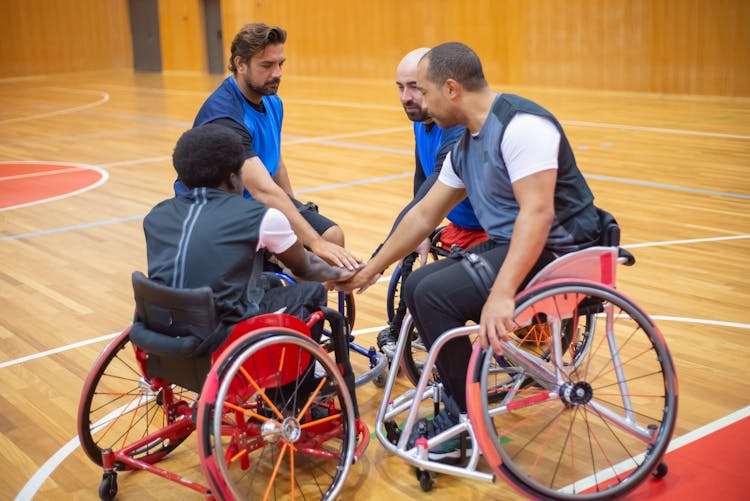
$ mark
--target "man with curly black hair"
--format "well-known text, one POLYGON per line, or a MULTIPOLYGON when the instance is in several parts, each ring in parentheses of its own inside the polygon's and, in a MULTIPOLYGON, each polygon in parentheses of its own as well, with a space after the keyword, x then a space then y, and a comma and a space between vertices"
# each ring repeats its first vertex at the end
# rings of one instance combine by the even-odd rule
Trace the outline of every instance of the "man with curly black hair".
POLYGON ((326 304, 327 293, 321 282, 344 278, 352 274, 348 270, 331 266, 315 255, 306 251, 282 213, 257 201, 243 198, 242 171, 245 159, 241 138, 229 128, 214 124, 207 124, 187 131, 179 138, 173 153, 173 164, 187 191, 184 195, 165 200, 154 207, 144 220, 149 278, 174 288, 195 288, 208 285, 212 288, 218 316, 228 332, 237 322, 259 314, 273 312, 283 308, 289 313, 303 318, 309 313, 326 304), (263 278, 263 248, 272 253, 299 278, 306 281, 293 286, 266 289, 263 278))

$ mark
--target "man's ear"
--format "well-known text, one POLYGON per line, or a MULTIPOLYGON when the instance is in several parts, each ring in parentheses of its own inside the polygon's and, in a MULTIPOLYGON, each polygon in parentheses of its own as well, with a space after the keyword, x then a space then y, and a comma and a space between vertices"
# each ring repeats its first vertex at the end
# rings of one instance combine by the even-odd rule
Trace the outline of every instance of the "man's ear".
POLYGON ((239 72, 241 65, 247 65, 247 62, 240 56, 235 54, 234 59, 234 65, 238 72, 239 72))
POLYGON ((449 78, 444 83, 444 89, 447 97, 453 100, 457 98, 460 94, 462 90, 461 86, 456 80, 449 78))
POLYGON ((243 190, 242 173, 241 169, 235 172, 231 172, 228 179, 228 184, 232 193, 242 194, 243 190))

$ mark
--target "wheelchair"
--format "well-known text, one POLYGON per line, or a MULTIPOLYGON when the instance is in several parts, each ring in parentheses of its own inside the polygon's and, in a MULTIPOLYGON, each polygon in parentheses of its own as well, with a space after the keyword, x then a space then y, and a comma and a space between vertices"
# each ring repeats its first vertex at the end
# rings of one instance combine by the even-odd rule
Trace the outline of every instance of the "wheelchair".
POLYGON ((423 436, 410 443, 409 438, 423 416, 440 409, 442 385, 434 375, 437 356, 447 342, 463 337, 474 338, 478 332, 478 325, 462 326, 442 333, 429 351, 415 388, 393 397, 397 365, 406 352, 409 322, 403 324, 375 424, 375 435, 385 448, 415 466, 416 477, 424 491, 431 490, 437 473, 494 482, 499 476, 527 498, 549 500, 598 500, 619 497, 635 488, 651 475, 660 479, 669 471, 663 460, 677 419, 678 387, 675 368, 663 335, 644 311, 616 288, 616 265, 633 265, 634 257, 619 246, 619 226, 607 212, 600 211, 603 231, 602 244, 561 256, 542 269, 516 297, 515 322, 517 327, 502 344, 501 356, 474 343, 466 378, 467 412, 456 425, 429 439, 423 436), (460 437, 460 458, 453 464, 429 459, 428 450, 460 437))
MULTIPOLYGON (((398 330, 407 337, 405 350, 401 357, 396 358, 399 362, 399 368, 405 375, 412 385, 416 385, 420 377, 427 353, 426 348, 406 311, 406 307, 400 299, 400 292, 418 257, 417 253, 411 253, 400 263, 396 265, 390 278, 386 295, 386 311, 389 325, 401 326, 398 330)), ((450 256, 453 251, 442 246, 440 238, 440 234, 445 227, 438 227, 429 238, 431 242, 429 256, 434 260, 450 256)), ((394 357, 394 353, 384 349, 384 353, 390 362, 394 357)))
POLYGON ((303 498, 332 499, 338 494, 351 466, 369 444, 369 432, 358 413, 353 372, 349 363, 345 319, 336 310, 322 308, 305 321, 283 313, 261 315, 237 324, 219 348, 214 347, 218 327, 211 288, 175 289, 153 282, 138 271, 132 276, 136 306, 135 320, 109 344, 95 362, 83 386, 77 422, 80 443, 87 456, 104 470, 98 494, 101 500, 112 500, 118 492, 117 474, 126 470, 145 470, 185 486, 210 498, 222 500, 295 496, 303 498), (200 461, 207 485, 189 480, 156 465, 196 431, 200 461), (324 320, 331 327, 334 358, 311 336, 324 320))
MULTIPOLYGON (((350 352, 364 358, 367 368, 356 375, 355 380, 355 386, 358 387, 370 382, 380 389, 384 386, 388 360, 385 354, 378 352, 374 346, 365 347, 355 342, 355 338, 352 334, 356 311, 353 294, 348 294, 340 292, 330 292, 329 296, 335 297, 336 308, 345 320, 346 336, 350 352)), ((296 282, 294 278, 284 272, 278 271, 273 274, 283 285, 294 285, 296 282)), ((331 329, 324 329, 322 344, 329 352, 332 350, 333 344, 331 340, 331 329)))

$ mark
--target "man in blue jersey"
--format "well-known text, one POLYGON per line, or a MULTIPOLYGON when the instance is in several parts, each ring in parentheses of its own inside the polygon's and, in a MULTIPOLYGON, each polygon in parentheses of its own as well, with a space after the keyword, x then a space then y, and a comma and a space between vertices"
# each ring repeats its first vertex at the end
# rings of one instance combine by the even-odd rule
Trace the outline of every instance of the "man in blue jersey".
MULTIPOLYGON (((600 243, 599 220, 592 193, 577 166, 572 149, 559 122, 549 111, 522 97, 494 92, 486 82, 479 57, 465 44, 451 42, 436 46, 423 56, 417 66, 417 87, 421 91, 424 105, 436 124, 443 129, 462 124, 467 129, 446 158, 437 181, 423 199, 408 212, 374 258, 346 284, 338 284, 346 290, 365 289, 375 276, 388 265, 411 252, 442 220, 453 206, 468 195, 478 220, 490 237, 486 249, 477 253, 495 278, 490 288, 477 284, 462 260, 442 259, 415 270, 407 280, 404 295, 417 329, 428 347, 444 332, 472 321, 479 323, 478 339, 482 346, 501 353, 500 343, 514 327, 514 296, 536 272, 559 255, 600 243)), ((458 423, 466 411, 465 388, 471 345, 466 337, 448 342, 437 357, 437 366, 446 395, 444 408, 416 430, 432 437, 458 423)), ((427 452, 431 458, 458 457, 459 436, 427 452)))
POLYGON ((187 130, 179 139, 173 153, 173 164, 187 191, 184 195, 171 198, 156 205, 144 219, 149 277, 162 284, 177 288, 211 287, 221 328, 212 343, 211 350, 218 347, 236 323, 252 316, 282 310, 302 318, 326 304, 327 292, 320 282, 351 276, 352 272, 331 266, 315 255, 305 250, 282 213, 257 201, 243 198, 242 168, 245 161, 244 149, 239 136, 228 128, 213 123, 187 130), (297 276, 307 281, 293 286, 279 287, 267 290, 262 278, 263 249, 272 253, 297 276))
MULTIPOLYGON (((397 67, 396 80, 400 101, 408 118, 412 121, 415 140, 415 168, 413 188, 414 198, 402 211, 394 224, 394 229, 405 213, 421 200, 438 178, 441 167, 446 155, 463 133, 464 127, 460 125, 444 130, 437 126, 422 105, 422 96, 416 84, 417 65, 422 56, 428 52, 429 48, 419 48, 411 51, 404 56, 397 67)), ((487 240, 487 236, 478 221, 468 199, 464 199, 447 214, 448 223, 439 234, 439 242, 443 248, 450 249, 453 244, 466 249, 487 240)), ((405 301, 400 297, 394 316, 387 327, 378 334, 377 343, 380 349, 390 357, 393 354, 406 309, 405 301)), ((420 257, 420 264, 425 264, 431 242, 428 237, 418 246, 417 251, 404 258, 401 269, 401 283, 402 287, 409 275, 416 258, 420 257)))
MULTIPOLYGON (((304 204, 293 197, 293 191, 286 167, 281 155, 281 132, 283 117, 283 104, 277 93, 285 60, 284 45, 286 38, 286 30, 254 22, 243 27, 232 40, 229 67, 232 73, 206 100, 195 118, 194 126, 215 123, 230 128, 241 136, 245 152, 245 160, 242 171, 245 197, 255 199, 282 212, 290 222, 297 235, 310 250, 330 263, 353 270, 358 262, 345 248, 343 231, 334 222, 318 213, 317 207, 312 203, 304 204)), ((175 184, 175 194, 180 195, 187 191, 179 177, 175 184)))

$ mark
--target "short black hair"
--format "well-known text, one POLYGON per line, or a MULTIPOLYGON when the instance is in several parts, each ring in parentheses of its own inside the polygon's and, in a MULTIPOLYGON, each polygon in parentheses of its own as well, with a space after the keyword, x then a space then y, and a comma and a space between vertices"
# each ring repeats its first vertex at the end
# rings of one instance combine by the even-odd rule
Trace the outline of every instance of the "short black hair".
POLYGON ((456 81, 469 91, 475 91, 487 86, 480 59, 476 53, 465 44, 458 42, 447 42, 434 47, 423 56, 429 63, 426 77, 432 82, 441 86, 448 78, 456 81))
POLYGON ((244 151, 240 135, 225 126, 209 123, 186 131, 177 142, 172 155, 173 166, 177 172, 179 179, 190 189, 197 187, 208 187, 215 188, 228 179, 231 173, 239 173, 244 161, 244 151))

